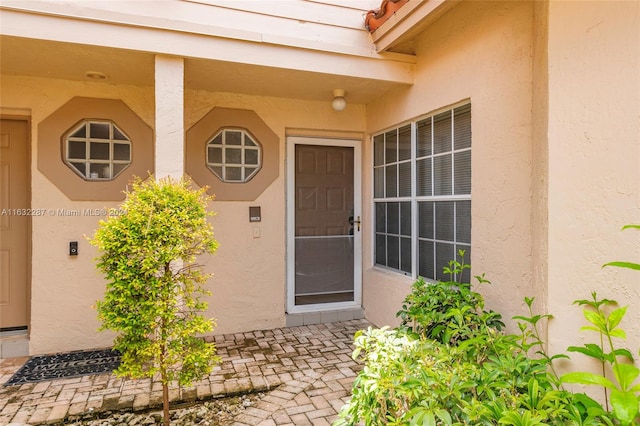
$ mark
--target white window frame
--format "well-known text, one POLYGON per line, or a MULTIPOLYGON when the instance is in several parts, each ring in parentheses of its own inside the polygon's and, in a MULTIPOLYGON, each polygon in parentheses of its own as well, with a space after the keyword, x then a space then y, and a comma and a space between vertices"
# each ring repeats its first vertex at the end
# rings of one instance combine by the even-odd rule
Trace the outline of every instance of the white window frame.
MULTIPOLYGON (((419 159, 432 158, 442 155, 452 155, 451 176, 451 184, 454 185, 455 171, 454 154, 459 152, 468 151, 472 152, 472 143, 469 148, 455 149, 455 124, 451 124, 452 144, 451 150, 436 154, 432 150, 430 155, 417 158, 417 125, 425 119, 434 117, 445 112, 449 112, 453 114, 456 109, 467 105, 472 106, 469 99, 450 106, 442 108, 417 118, 408 123, 403 123, 376 133, 371 136, 372 152, 370 170, 372 170, 371 190, 373 194, 371 208, 372 215, 371 240, 372 244, 371 261, 374 267, 388 272, 406 275, 415 280, 419 275, 419 242, 426 239, 419 236, 419 203, 427 201, 439 202, 444 201, 471 201, 471 190, 469 194, 435 195, 435 183, 433 178, 431 184, 431 195, 426 196, 417 194, 417 163, 419 159), (375 151, 374 138, 392 131, 401 129, 407 125, 411 125, 411 196, 399 197, 399 187, 397 197, 376 197, 375 169, 388 166, 384 160, 382 165, 375 165, 375 151), (377 218, 376 203, 411 202, 411 272, 402 271, 402 259, 399 258, 399 269, 377 263, 376 254, 377 218)), ((471 247, 471 243, 457 241, 454 219, 454 240, 444 242, 456 245, 465 245, 471 247)), ((387 174, 385 170, 382 184, 386 192, 386 182, 387 174)), ((466 254, 464 263, 470 263, 470 258, 466 254)), ((433 141, 434 128, 432 124, 431 132, 433 141)), ((437 241, 435 233, 435 223, 433 240, 437 241)), ((400 163, 399 157, 394 163, 400 163)), ((435 280, 431 277, 424 277, 430 280, 435 280)), ((382 155, 386 155, 385 148, 382 155)))
POLYGON ((132 148, 131 138, 114 122, 110 120, 101 120, 85 119, 76 125, 68 132, 64 135, 64 161, 67 166, 83 179, 89 181, 110 181, 114 179, 124 171, 132 162, 132 148), (91 158, 91 143, 109 144, 109 154, 107 159, 91 158), (92 137, 90 129, 93 124, 109 126, 109 136, 105 138, 92 137), (85 154, 83 158, 70 158, 71 149, 69 145, 73 142, 78 143, 84 143, 85 154), (115 159, 115 145, 127 145, 129 148, 128 159, 124 160, 119 159, 115 159), (85 170, 84 175, 73 163, 84 165, 85 170), (84 127, 85 131, 85 136, 74 136, 84 127), (116 138, 114 128, 119 134, 126 139, 116 138), (125 166, 116 172, 113 171, 116 166, 125 166), (93 171, 97 166, 101 166, 100 171, 93 171))
POLYGON ((207 141, 205 148, 205 159, 207 167, 215 176, 223 182, 230 183, 245 183, 251 180, 259 172, 262 167, 262 147, 259 141, 245 129, 237 128, 223 128, 207 141), (227 158, 226 153, 227 149, 240 150, 240 162, 227 162, 227 158), (238 145, 227 144, 227 134, 232 132, 241 133, 241 143, 238 145), (209 148, 220 149, 220 162, 210 161, 209 154, 209 148), (257 164, 247 164, 246 153, 249 151, 257 151, 257 164), (228 169, 240 169, 240 179, 232 179, 227 176, 228 169), (213 143, 221 135, 221 144, 213 143), (247 138, 255 145, 246 145, 247 138), (247 172, 250 169, 255 169, 248 174, 247 172), (219 168, 220 173, 215 170, 219 168))

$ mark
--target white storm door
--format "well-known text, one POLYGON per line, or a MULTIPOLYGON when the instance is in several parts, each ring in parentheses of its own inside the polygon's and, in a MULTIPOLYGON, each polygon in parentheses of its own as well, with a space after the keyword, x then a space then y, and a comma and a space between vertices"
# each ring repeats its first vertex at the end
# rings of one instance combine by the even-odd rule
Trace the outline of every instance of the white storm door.
POLYGON ((287 154, 288 176, 287 223, 288 235, 287 256, 288 260, 287 311, 293 313, 340 309, 361 306, 361 192, 360 147, 358 141, 293 137, 288 139, 287 154))

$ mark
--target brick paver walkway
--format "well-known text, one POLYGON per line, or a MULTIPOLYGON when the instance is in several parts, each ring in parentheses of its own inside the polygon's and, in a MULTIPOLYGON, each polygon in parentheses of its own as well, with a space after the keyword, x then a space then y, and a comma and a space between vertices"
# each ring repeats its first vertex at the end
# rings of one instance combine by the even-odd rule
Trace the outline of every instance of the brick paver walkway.
MULTIPOLYGON (((199 381, 189 388, 172 388, 169 395, 172 401, 188 401, 211 398, 222 394, 269 390, 268 394, 256 405, 247 409, 235 418, 235 425, 328 425, 336 418, 337 413, 348 398, 354 378, 361 367, 351 358, 353 333, 370 325, 366 320, 353 320, 345 322, 312 325, 216 336, 215 341, 222 361, 207 379, 199 381)), ((149 380, 124 380, 109 374, 103 374, 12 386, 0 387, 0 426, 12 423, 25 423, 31 425, 57 423, 68 417, 94 411, 125 409, 141 410, 162 404, 160 383, 149 380)), ((0 383, 4 384, 27 359, 0 360, 0 383)))

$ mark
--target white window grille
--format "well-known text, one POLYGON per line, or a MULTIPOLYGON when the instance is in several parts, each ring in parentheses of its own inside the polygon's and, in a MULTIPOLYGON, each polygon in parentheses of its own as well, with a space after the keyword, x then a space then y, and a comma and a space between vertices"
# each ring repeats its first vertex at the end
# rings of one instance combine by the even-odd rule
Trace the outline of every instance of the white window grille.
POLYGON ((257 174, 261 167, 262 163, 262 150, 260 145, 247 131, 240 129, 223 129, 218 133, 207 143, 206 154, 206 163, 208 168, 223 182, 247 182, 257 174))
POLYGON ((112 180, 131 164, 131 142, 128 136, 114 123, 110 121, 84 120, 65 135, 64 140, 64 155, 65 163, 76 173, 84 179, 93 181, 112 180))
MULTIPOLYGON (((415 277, 419 275, 429 279, 449 279, 443 275, 442 268, 455 258, 458 250, 465 250, 465 261, 469 262, 471 245, 471 105, 467 104, 436 114, 432 115, 373 137, 374 159, 374 187, 375 231, 374 252, 375 264, 390 269, 415 277)), ((469 271, 466 270, 463 279, 469 280, 469 271)))

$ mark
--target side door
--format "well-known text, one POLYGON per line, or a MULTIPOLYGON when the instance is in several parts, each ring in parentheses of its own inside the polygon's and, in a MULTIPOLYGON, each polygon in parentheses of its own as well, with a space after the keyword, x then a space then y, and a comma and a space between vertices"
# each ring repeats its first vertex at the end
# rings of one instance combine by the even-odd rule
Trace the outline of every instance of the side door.
POLYGON ((30 201, 28 121, 4 119, 0 123, 0 331, 26 330, 29 322, 29 275, 30 253, 30 201))

